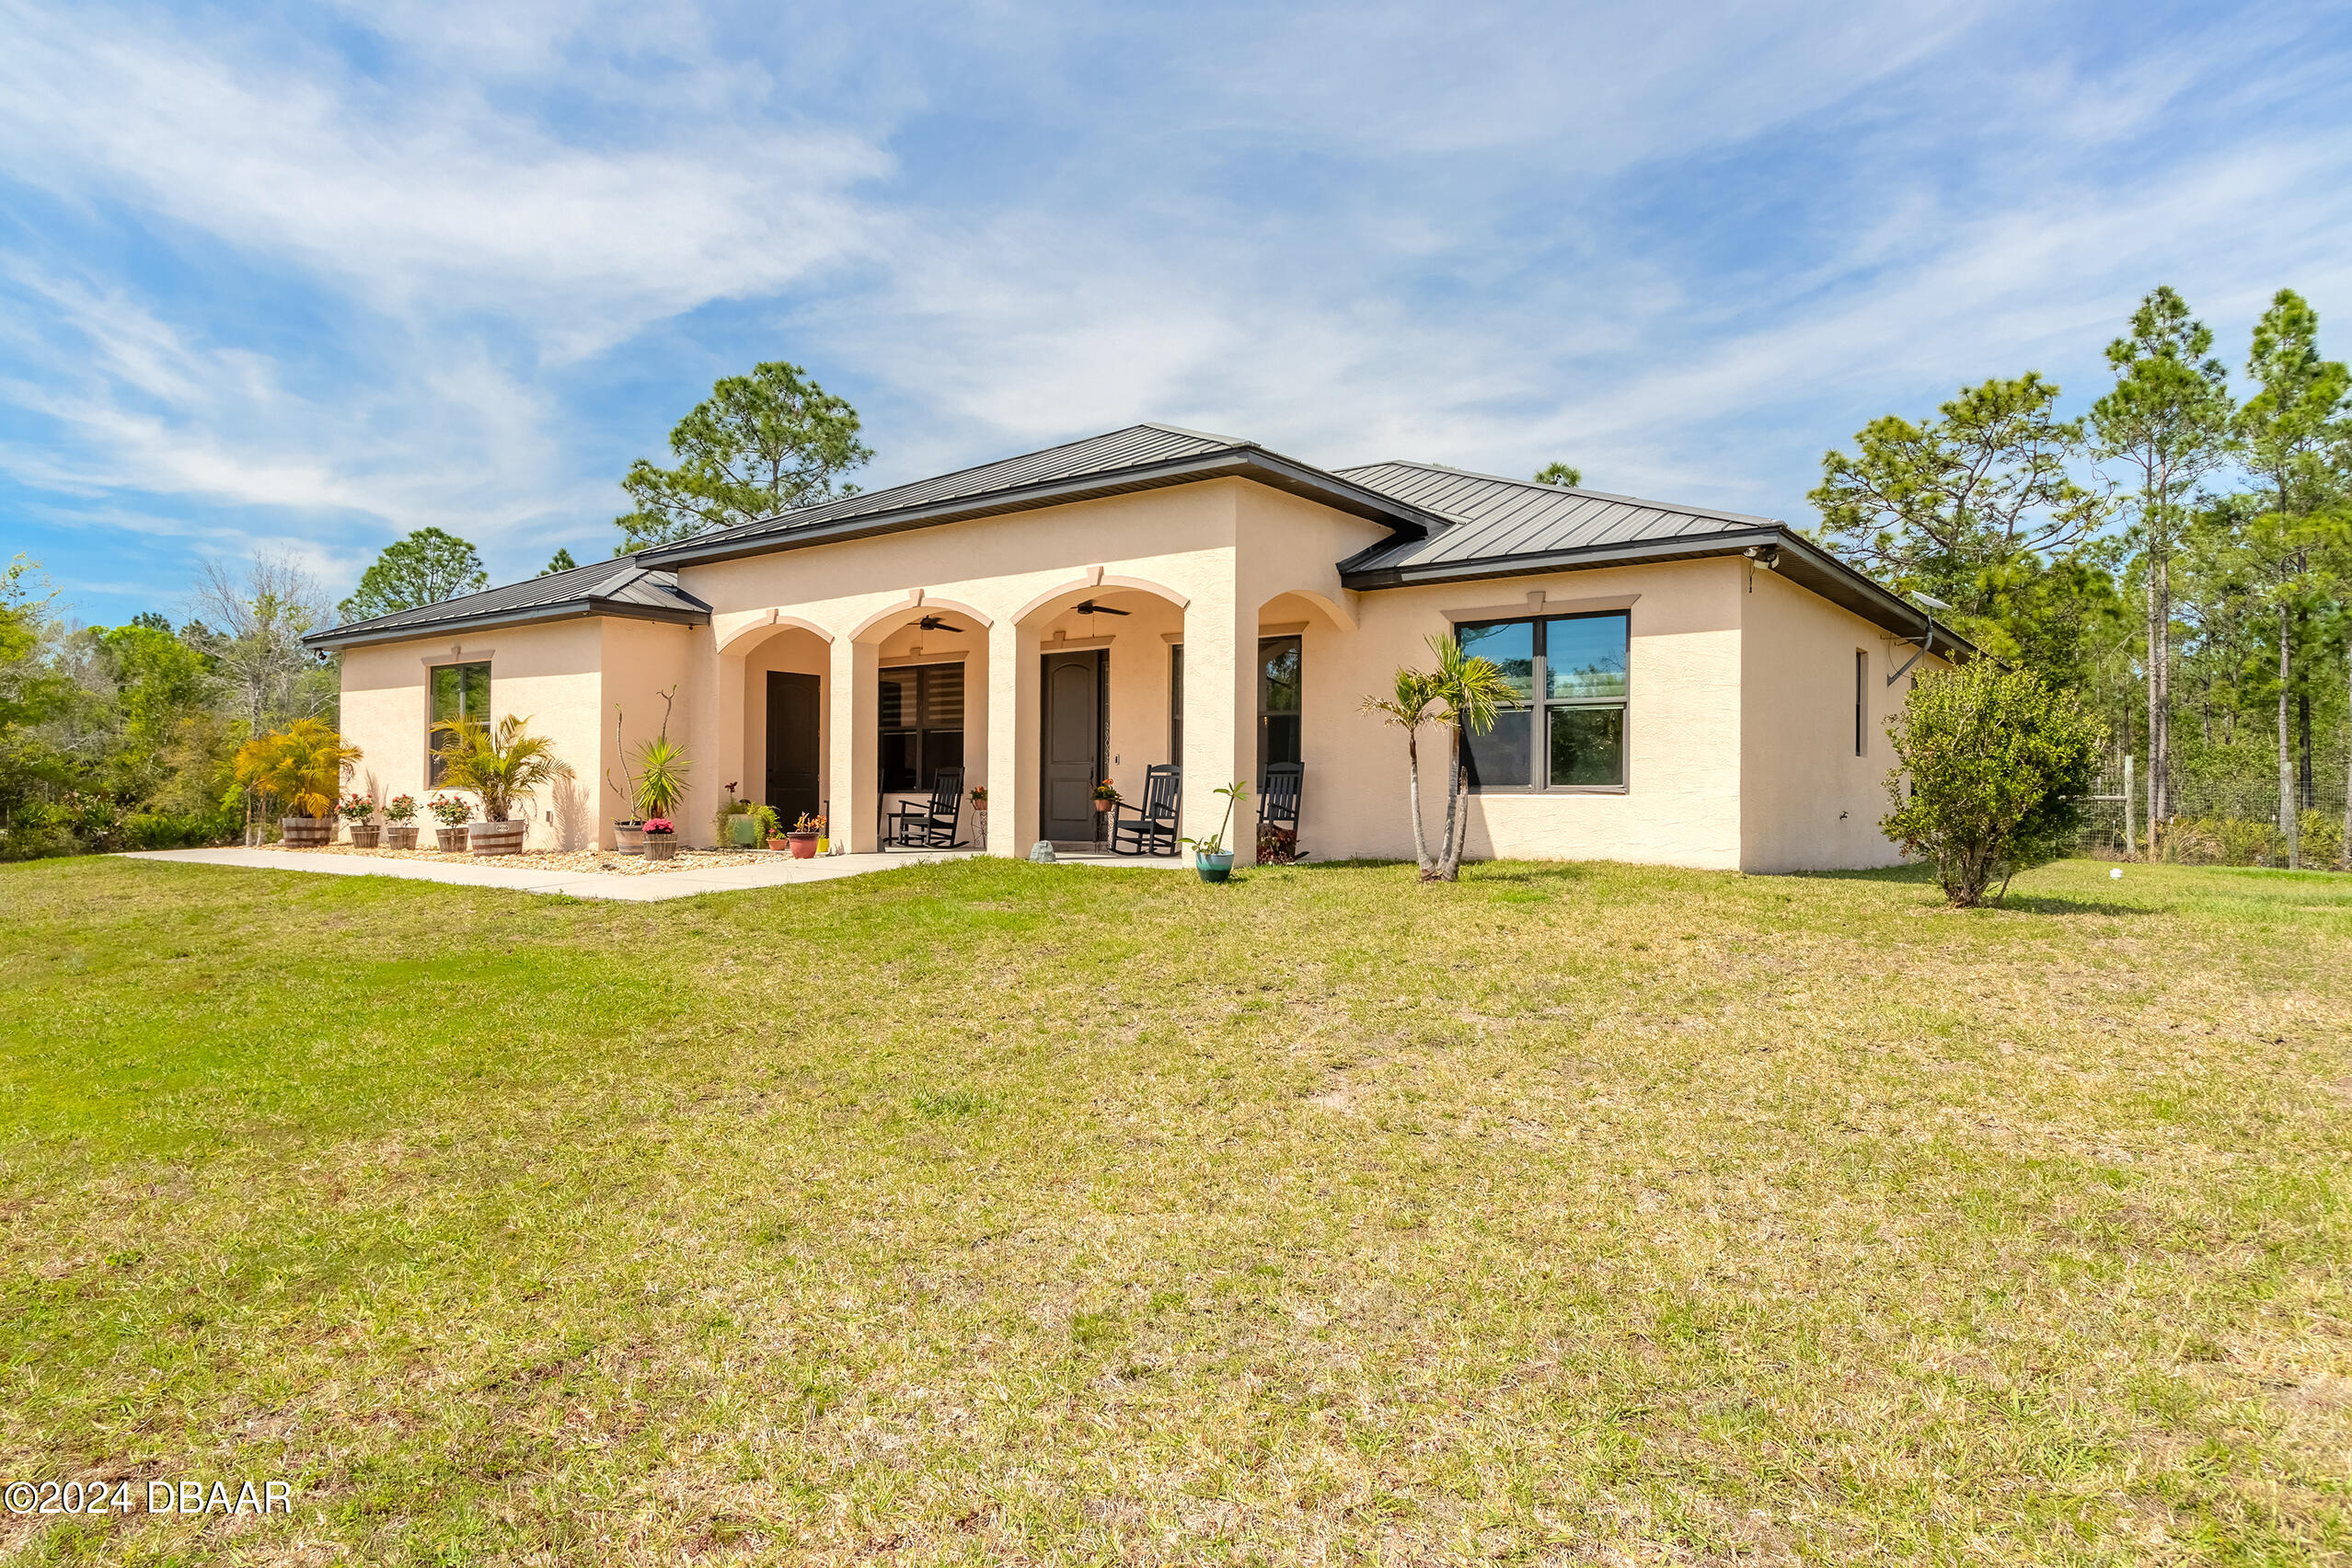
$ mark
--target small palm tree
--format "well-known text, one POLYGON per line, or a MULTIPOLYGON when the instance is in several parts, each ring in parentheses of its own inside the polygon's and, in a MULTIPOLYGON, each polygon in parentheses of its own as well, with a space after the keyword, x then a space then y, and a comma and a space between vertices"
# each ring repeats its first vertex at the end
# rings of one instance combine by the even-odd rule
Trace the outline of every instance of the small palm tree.
POLYGON ((1502 707, 1518 697, 1498 665, 1483 657, 1466 655, 1456 637, 1446 633, 1428 640, 1438 664, 1432 672, 1401 668, 1396 672, 1393 695, 1366 698, 1362 709, 1406 732, 1411 812, 1418 870, 1422 881, 1458 881, 1467 805, 1461 738, 1464 729, 1476 735, 1491 730, 1502 707), (1428 848, 1422 811, 1417 731, 1435 722, 1448 727, 1445 834, 1438 855, 1433 857, 1428 848))
POLYGON ((263 798, 283 801, 292 815, 318 819, 329 815, 341 793, 342 777, 363 754, 320 720, 306 718, 295 721, 284 731, 246 741, 233 763, 237 782, 263 798))
POLYGON ((684 799, 690 765, 682 747, 667 740, 665 735, 641 744, 636 754, 635 803, 642 817, 672 817, 684 799))
POLYGON ((1459 862, 1467 835, 1467 785, 1463 733, 1482 734, 1492 730, 1503 707, 1520 697, 1498 664, 1481 656, 1466 655, 1457 637, 1447 634, 1428 639, 1439 663, 1430 679, 1446 708, 1450 730, 1447 807, 1447 829, 1435 879, 1449 882, 1458 880, 1459 862))
POLYGON ((1418 731, 1436 720, 1441 701, 1428 674, 1401 667, 1395 674, 1393 695, 1366 697, 1361 709, 1406 732, 1412 825, 1418 870, 1424 881, 1430 879, 1436 868, 1428 852, 1422 812, 1418 749, 1418 731))
POLYGON ((434 732, 449 738, 444 755, 444 779, 451 787, 473 790, 481 800, 485 821, 505 823, 518 800, 544 785, 574 776, 571 766, 555 755, 551 740, 527 732, 528 717, 510 714, 500 721, 494 732, 473 719, 462 717, 434 724, 434 732))

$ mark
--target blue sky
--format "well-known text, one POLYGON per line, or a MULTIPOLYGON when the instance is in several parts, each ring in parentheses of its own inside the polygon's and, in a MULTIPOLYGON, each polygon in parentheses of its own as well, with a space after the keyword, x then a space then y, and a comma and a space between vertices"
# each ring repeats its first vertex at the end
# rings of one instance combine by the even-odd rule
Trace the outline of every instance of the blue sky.
POLYGON ((429 523, 475 539, 499 579, 610 551, 619 475, 722 375, 785 357, 856 403, 876 452, 870 489, 1148 418, 1247 435, 1313 463, 1412 457, 1516 475, 1564 456, 1596 487, 1804 520, 1821 452, 1881 411, 1924 412, 1963 382, 2040 368, 2081 409, 2106 380, 2100 352, 2150 285, 2180 287, 2240 364, 2252 319, 2281 284, 2312 299, 2333 353, 2352 353, 2352 13, 2342 7, 1937 4, 1052 6, 430 5, 133 6, 0 3, 0 552, 38 559, 81 619, 181 609, 202 559, 291 549, 339 596, 389 538, 429 523))

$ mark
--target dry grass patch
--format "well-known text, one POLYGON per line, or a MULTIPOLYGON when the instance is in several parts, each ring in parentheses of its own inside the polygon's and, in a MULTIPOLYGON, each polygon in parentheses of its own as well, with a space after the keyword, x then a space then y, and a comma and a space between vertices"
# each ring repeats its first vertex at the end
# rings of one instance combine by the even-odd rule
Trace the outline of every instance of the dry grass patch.
POLYGON ((2346 1556, 2352 1348, 2344 1268, 2352 885, 2319 875, 2061 866, 2023 880, 2023 909, 1951 914, 1906 877, 1754 879, 1609 867, 1491 866, 1432 890, 1392 867, 1283 869, 1215 890, 1163 874, 978 861, 639 909, 469 890, 111 861, 0 869, 5 1195, 0 1472, 292 1477, 302 1506, 290 1523, 0 1522, 0 1544, 35 1560, 292 1562, 2316 1562, 2346 1556))

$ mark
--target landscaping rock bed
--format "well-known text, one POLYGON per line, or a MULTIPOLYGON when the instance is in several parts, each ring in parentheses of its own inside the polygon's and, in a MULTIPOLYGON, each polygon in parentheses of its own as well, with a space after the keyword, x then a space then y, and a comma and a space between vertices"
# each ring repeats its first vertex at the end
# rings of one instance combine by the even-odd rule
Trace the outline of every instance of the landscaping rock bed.
POLYGON ((534 850, 488 857, 426 849, 402 850, 355 848, 346 843, 312 848, 290 849, 286 853, 483 865, 514 869, 653 875, 755 864, 789 859, 785 853, 759 849, 699 850, 681 848, 674 859, 659 862, 603 849, 572 851, 534 850))

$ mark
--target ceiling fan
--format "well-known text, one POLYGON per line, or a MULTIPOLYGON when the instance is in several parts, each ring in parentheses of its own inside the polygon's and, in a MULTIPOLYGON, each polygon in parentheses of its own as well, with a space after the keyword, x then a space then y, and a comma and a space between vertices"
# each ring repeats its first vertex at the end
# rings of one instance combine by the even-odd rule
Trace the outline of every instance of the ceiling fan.
POLYGON ((937 616, 924 616, 916 623, 920 630, 930 631, 934 630, 957 633, 963 630, 949 624, 941 617, 937 616))
POLYGON ((1075 612, 1083 615, 1106 614, 1124 617, 1131 615, 1130 611, 1100 605, 1090 598, 1074 605, 1075 612))

